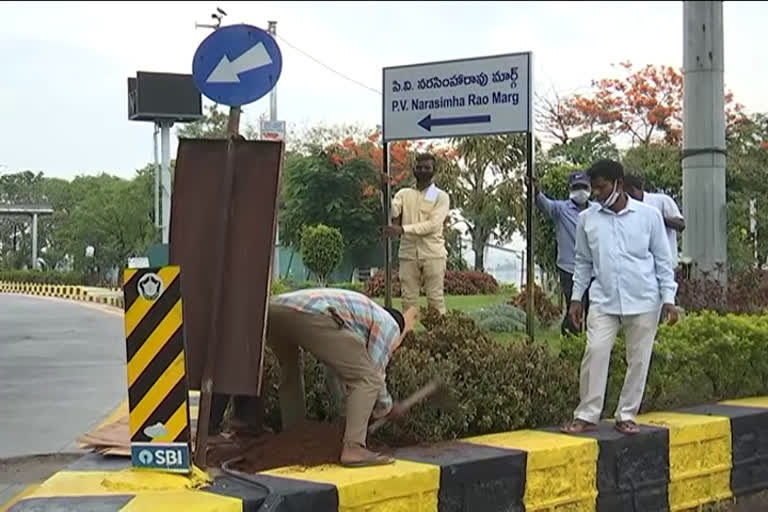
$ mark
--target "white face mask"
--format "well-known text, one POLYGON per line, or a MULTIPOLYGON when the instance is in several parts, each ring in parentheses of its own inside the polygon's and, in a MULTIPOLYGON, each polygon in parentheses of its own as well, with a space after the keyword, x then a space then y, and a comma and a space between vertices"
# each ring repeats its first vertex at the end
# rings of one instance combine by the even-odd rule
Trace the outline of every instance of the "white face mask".
POLYGON ((613 190, 611 194, 604 200, 597 200, 603 208, 611 208, 616 202, 620 198, 620 193, 617 187, 617 182, 614 182, 613 190))
POLYGON ((579 205, 584 205, 588 200, 590 195, 590 191, 586 189, 581 189, 577 190, 570 191, 570 199, 579 205))

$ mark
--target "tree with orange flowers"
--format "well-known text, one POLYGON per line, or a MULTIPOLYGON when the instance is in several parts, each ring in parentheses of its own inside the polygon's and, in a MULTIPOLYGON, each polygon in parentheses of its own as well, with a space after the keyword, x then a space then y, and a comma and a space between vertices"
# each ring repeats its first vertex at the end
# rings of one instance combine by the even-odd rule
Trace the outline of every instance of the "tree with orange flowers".
MULTIPOLYGON (((592 90, 588 93, 561 97, 555 93, 548 98, 540 98, 537 112, 539 122, 545 132, 554 137, 561 143, 566 143, 577 133, 605 131, 611 136, 626 135, 630 138, 632 145, 647 145, 653 142, 663 142, 678 146, 682 139, 683 76, 681 70, 672 66, 649 64, 637 70, 630 61, 619 63, 621 75, 592 81, 592 90)), ((727 92, 725 99, 727 124, 730 129, 743 118, 743 106, 734 102, 733 93, 727 92)))

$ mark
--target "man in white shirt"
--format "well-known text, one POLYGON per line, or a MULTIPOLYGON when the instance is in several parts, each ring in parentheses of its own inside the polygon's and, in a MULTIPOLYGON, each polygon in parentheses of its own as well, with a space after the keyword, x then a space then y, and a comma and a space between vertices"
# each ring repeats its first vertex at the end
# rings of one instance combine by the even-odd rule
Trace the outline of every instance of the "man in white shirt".
POLYGON ((627 371, 615 416, 617 430, 625 434, 636 434, 639 430, 635 420, 641 404, 660 313, 672 324, 677 321, 677 312, 674 305, 677 289, 672 258, 661 213, 655 208, 634 200, 625 193, 623 185, 624 171, 620 163, 610 160, 598 160, 588 171, 596 203, 580 214, 577 226, 574 283, 569 313, 577 326, 583 317, 582 295, 590 286, 590 310, 587 320, 587 344, 581 366, 580 383, 580 400, 572 422, 562 428, 565 433, 578 433, 595 429, 602 413, 611 351, 620 327, 625 328, 627 371))
POLYGON ((398 191, 392 202, 392 212, 393 224, 385 227, 385 235, 391 237, 401 237, 399 252, 400 265, 399 272, 403 309, 407 310, 411 307, 418 307, 418 299, 422 285, 425 291, 428 306, 442 313, 446 312, 444 297, 444 282, 447 260, 447 251, 443 234, 444 224, 450 208, 449 195, 437 187, 433 182, 436 160, 432 154, 417 154, 413 173, 416 180, 416 188, 404 188, 398 191))
POLYGON ((655 207, 661 212, 665 225, 675 268, 678 264, 678 233, 681 233, 685 228, 685 222, 683 216, 674 200, 668 195, 661 193, 649 193, 644 191, 644 185, 643 181, 639 176, 633 175, 626 175, 624 182, 624 191, 634 199, 645 203, 655 207))

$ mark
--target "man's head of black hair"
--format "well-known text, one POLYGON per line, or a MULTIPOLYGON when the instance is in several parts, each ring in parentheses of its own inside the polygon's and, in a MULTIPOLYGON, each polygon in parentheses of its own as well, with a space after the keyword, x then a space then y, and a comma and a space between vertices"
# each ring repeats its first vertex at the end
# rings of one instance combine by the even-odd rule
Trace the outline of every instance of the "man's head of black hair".
POLYGON ((631 197, 636 200, 640 201, 643 199, 644 185, 642 178, 635 174, 627 174, 624 178, 624 191, 631 197))

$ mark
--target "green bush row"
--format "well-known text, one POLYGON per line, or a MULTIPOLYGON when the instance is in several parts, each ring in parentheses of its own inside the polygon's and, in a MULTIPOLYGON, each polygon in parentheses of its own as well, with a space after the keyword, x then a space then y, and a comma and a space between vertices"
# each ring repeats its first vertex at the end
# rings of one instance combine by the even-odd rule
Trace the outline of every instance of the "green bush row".
MULTIPOLYGON (((661 325, 654 348, 645 394, 641 411, 661 410, 723 400, 768 394, 768 317, 752 315, 719 315, 710 311, 686 317, 674 326, 661 325)), ((626 369, 624 337, 620 334, 611 356, 610 371, 607 389, 605 412, 609 415, 615 410, 626 369)), ((586 341, 585 336, 564 339, 561 345, 561 358, 575 364, 580 364, 586 341)))
POLYGON ((60 285, 83 285, 85 282, 85 275, 79 272, 68 272, 25 270, 7 270, 5 271, 0 271, 0 281, 24 283, 60 285))
MULTIPOLYGON (((376 437, 392 446, 446 440, 503 431, 557 425, 569 420, 578 401, 578 375, 585 344, 585 336, 564 339, 560 353, 555 355, 542 345, 523 343, 497 344, 468 317, 454 311, 442 317, 423 310, 422 321, 427 330, 410 334, 393 358, 388 369, 388 387, 395 398, 403 399, 437 376, 446 384, 444 393, 414 408, 403 418, 380 429, 376 437)), ((710 312, 686 317, 675 326, 661 326, 655 346, 642 411, 664 410, 725 399, 768 394, 768 318, 755 316, 719 316, 710 312)), ((331 400, 326 392, 324 367, 312 357, 304 354, 308 415, 321 422, 331 416, 331 400)), ((613 416, 626 368, 623 337, 619 337, 612 355, 604 416, 613 416)), ((272 352, 267 351, 265 374, 266 410, 268 422, 273 428, 280 428, 277 389, 279 369, 272 352)))

